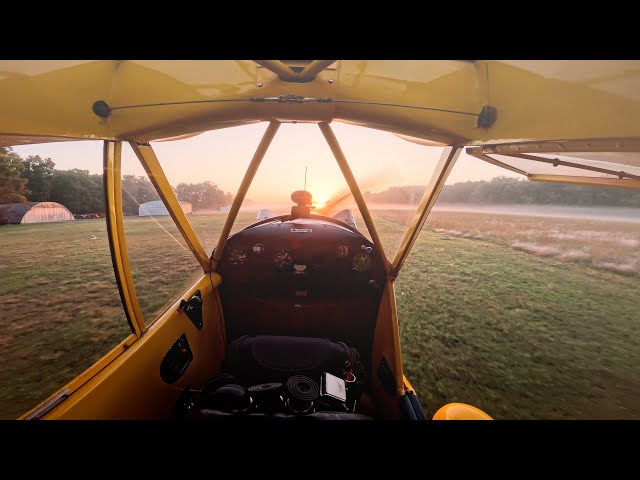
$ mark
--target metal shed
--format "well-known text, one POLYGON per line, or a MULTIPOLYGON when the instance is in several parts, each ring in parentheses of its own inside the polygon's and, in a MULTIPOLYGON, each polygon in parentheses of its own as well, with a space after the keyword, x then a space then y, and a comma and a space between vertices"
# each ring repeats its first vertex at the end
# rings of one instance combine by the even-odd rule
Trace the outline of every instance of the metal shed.
POLYGON ((67 208, 60 204, 55 202, 29 202, 25 203, 16 203, 0 205, 0 224, 8 223, 13 224, 25 224, 36 223, 55 222, 75 220, 74 216, 67 208))
MULTIPOLYGON (((169 213, 162 201, 158 200, 144 203, 139 205, 139 216, 154 216, 169 215, 169 213)), ((192 213, 192 204, 188 202, 183 201, 179 201, 181 207, 184 213, 188 214, 192 213)))

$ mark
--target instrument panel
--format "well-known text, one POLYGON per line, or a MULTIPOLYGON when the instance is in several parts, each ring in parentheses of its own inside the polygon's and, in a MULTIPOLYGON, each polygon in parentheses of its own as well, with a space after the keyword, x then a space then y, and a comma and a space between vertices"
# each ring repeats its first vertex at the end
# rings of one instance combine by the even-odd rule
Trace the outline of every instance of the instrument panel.
POLYGON ((362 235, 332 222, 310 218, 284 222, 279 220, 249 228, 237 233, 228 240, 218 268, 226 285, 241 283, 272 289, 286 289, 290 287, 300 290, 301 283, 308 289, 315 289, 319 291, 336 290, 343 292, 372 288, 384 284, 385 276, 382 261, 372 243, 362 235))
POLYGON ((383 262, 374 245, 360 233, 333 220, 311 217, 292 220, 278 219, 262 222, 241 231, 229 238, 217 268, 222 280, 219 290, 228 338, 233 339, 243 335, 282 335, 319 337, 343 341, 358 348, 365 362, 370 358, 374 333, 383 289, 386 279, 383 262))

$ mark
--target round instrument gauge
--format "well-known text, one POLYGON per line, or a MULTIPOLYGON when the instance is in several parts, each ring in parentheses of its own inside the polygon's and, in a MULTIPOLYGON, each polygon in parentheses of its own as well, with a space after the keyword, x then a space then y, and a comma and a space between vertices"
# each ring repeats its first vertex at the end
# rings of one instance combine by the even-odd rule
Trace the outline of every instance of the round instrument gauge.
POLYGON ((273 261, 277 268, 282 271, 288 271, 292 270, 293 266, 293 261, 294 263, 293 257, 289 251, 282 249, 280 249, 275 251, 273 258, 273 261))
POLYGON ((336 252, 336 256, 339 258, 343 258, 348 256, 349 250, 349 249, 348 245, 344 244, 338 244, 336 252))
POLYGON ((353 269, 359 272, 363 272, 367 271, 371 268, 372 264, 372 259, 370 255, 363 251, 358 253, 354 255, 352 263, 353 269))
POLYGON ((248 260, 247 255, 242 249, 234 248, 229 253, 227 258, 229 262, 233 265, 241 265, 246 264, 248 260))

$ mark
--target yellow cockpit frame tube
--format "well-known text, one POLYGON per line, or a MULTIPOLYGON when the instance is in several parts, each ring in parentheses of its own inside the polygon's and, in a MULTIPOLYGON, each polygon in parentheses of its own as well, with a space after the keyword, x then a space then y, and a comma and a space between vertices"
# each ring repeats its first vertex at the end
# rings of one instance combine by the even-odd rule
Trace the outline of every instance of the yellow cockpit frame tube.
POLYGON ((206 274, 210 271, 210 261, 200 241, 193 230, 175 195, 152 147, 148 144, 141 144, 134 142, 130 142, 131 147, 137 156, 173 220, 186 242, 188 246, 203 269, 206 274))
POLYGON ((328 123, 321 121, 318 125, 328 144, 340 168, 363 218, 374 244, 378 247, 379 253, 382 259, 388 279, 391 273, 391 267, 376 229, 374 223, 362 194, 345 156, 332 129, 328 123))
POLYGON ((121 156, 122 150, 122 142, 105 141, 103 150, 104 156, 104 182, 106 213, 106 222, 113 266, 122 302, 129 325, 138 339, 146 330, 142 313, 139 305, 131 272, 125 237, 122 210, 121 156))
POLYGON ((418 208, 407 231, 395 258, 393 263, 392 270, 393 278, 396 278, 401 268, 418 236, 446 181, 457 160, 462 149, 463 148, 459 146, 445 148, 428 185, 418 208))
POLYGON ((316 75, 334 63, 335 63, 335 60, 313 60, 302 69, 299 73, 295 71, 289 66, 282 61, 278 60, 266 60, 258 61, 256 60, 255 62, 278 76, 281 81, 288 82, 305 83, 313 80, 316 75))
POLYGON ((221 233, 219 239, 212 261, 212 269, 214 271, 222 255, 225 245, 242 203, 264 156, 270 145, 280 125, 280 122, 272 120, 266 130, 247 169, 244 177, 232 204, 221 233))
POLYGON ((255 60, 256 64, 260 65, 278 76, 282 80, 289 81, 295 78, 295 72, 289 68, 286 64, 279 60, 255 60))
POLYGON ((298 82, 304 82, 311 81, 319 73, 334 63, 335 63, 335 60, 314 60, 306 66, 300 73, 298 77, 298 82))

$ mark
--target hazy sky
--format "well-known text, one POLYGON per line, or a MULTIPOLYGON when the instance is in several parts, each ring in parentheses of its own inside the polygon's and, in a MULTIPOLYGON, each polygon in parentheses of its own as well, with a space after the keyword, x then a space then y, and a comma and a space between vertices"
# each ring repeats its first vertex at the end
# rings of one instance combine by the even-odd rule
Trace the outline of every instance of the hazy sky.
MULTIPOLYGON (((247 197, 254 200, 289 201, 290 192, 304 187, 305 165, 307 168, 307 188, 318 201, 347 185, 324 138, 315 124, 282 124, 265 157, 247 197)), ((208 132, 188 139, 170 142, 152 142, 153 146, 171 184, 211 180, 223 190, 235 194, 251 158, 268 123, 252 125, 208 132)), ((334 122, 332 126, 362 190, 379 191, 393 185, 426 185, 440 156, 442 148, 421 146, 401 139, 390 133, 334 122)), ((82 168, 94 173, 101 173, 102 141, 85 141, 18 146, 13 149, 22 156, 35 155, 51 158, 59 169, 82 168)), ((499 175, 519 176, 508 171, 486 163, 462 153, 447 183, 470 180, 489 179, 499 175)), ((144 171, 128 145, 123 150, 123 174, 144 175, 144 171)))

